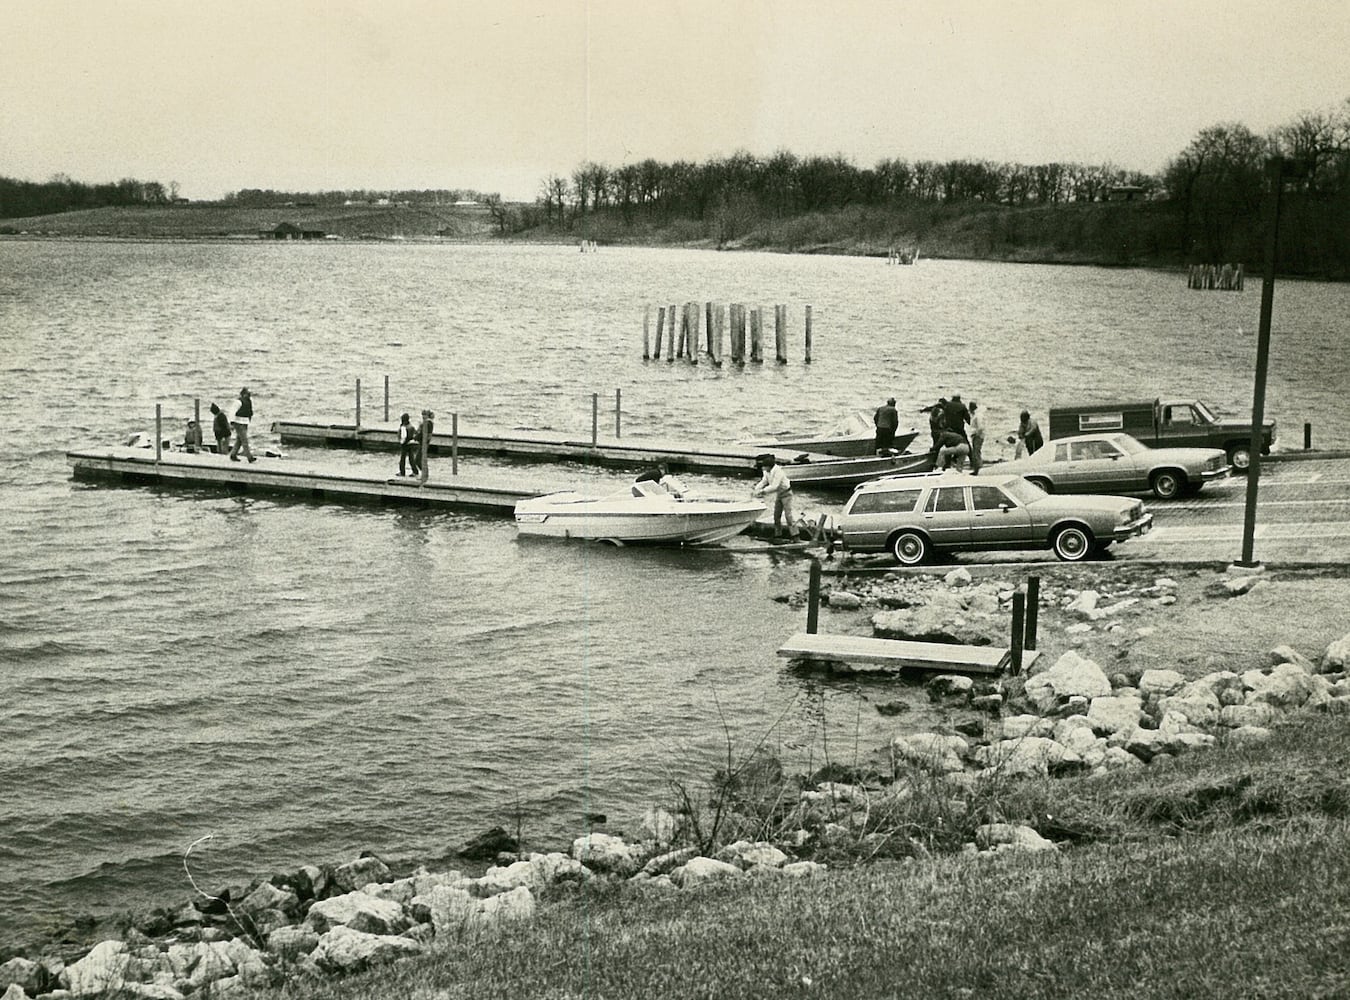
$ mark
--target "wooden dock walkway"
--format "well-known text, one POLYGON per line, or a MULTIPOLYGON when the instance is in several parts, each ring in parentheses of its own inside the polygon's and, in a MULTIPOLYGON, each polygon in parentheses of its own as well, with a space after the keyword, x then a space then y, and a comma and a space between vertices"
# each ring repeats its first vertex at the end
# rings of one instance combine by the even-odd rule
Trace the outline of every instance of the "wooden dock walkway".
POLYGON ((484 478, 440 474, 423 485, 413 478, 402 479, 371 475, 343 468, 260 456, 255 463, 235 462, 213 453, 164 452, 157 462, 153 449, 118 446, 66 452, 76 478, 119 481, 132 484, 177 487, 211 488, 232 493, 267 493, 291 495, 317 500, 355 503, 402 504, 491 513, 511 517, 518 500, 568 488, 565 484, 532 484, 527 487, 484 478))
MULTIPOLYGON (((919 670, 946 673, 993 675, 1007 669, 1011 660, 1011 650, 1003 647, 984 647, 945 643, 883 639, 867 637, 800 632, 793 635, 777 650, 779 656, 798 659, 831 660, 870 664, 886 670, 919 670)), ((1037 650, 1024 650, 1022 654, 1023 671, 1027 670, 1039 655, 1037 650)))
MULTIPOLYGON (((756 479, 760 474, 754 463, 755 456, 771 448, 751 445, 707 446, 697 443, 650 439, 630 440, 600 437, 595 441, 561 433, 492 430, 474 434, 458 433, 456 445, 459 453, 545 461, 574 461, 602 467, 639 468, 666 461, 679 471, 733 475, 756 479)), ((303 420, 279 420, 271 426, 284 445, 398 451, 398 424, 381 422, 373 425, 336 424, 303 420)), ((453 436, 438 429, 432 436, 429 448, 437 455, 450 455, 453 436)), ((779 462, 787 462, 802 452, 782 449, 778 452, 779 462)), ((839 462, 836 457, 811 454, 811 462, 839 462)))

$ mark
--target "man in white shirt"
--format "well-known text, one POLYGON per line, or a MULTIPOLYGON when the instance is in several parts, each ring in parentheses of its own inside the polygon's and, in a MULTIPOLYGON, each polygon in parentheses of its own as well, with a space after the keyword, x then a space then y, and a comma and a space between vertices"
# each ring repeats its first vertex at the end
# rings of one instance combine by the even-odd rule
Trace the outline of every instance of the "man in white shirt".
POLYGON ((774 535, 776 541, 781 521, 786 541, 792 539, 795 527, 792 505, 792 494, 791 483, 782 468, 777 465, 775 456, 769 452, 756 457, 756 465, 762 470, 762 478, 752 490, 752 496, 767 498, 771 494, 774 499, 774 535))
POLYGON ((969 424, 970 458, 972 469, 972 474, 978 474, 982 465, 982 446, 984 442, 986 431, 983 415, 976 400, 972 400, 968 407, 970 419, 969 424))

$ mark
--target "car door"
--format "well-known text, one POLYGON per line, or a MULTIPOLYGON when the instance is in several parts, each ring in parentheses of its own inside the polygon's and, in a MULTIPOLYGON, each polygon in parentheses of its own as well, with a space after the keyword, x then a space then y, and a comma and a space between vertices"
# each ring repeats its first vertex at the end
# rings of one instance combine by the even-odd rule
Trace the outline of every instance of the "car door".
POLYGON ((1120 480, 1122 471, 1117 459, 1111 456, 1121 454, 1104 440, 1094 438, 1069 442, 1069 476, 1072 487, 1064 492, 1085 493, 1095 493, 1110 492, 1114 483, 1120 480))
POLYGON ((999 486, 991 485, 970 486, 971 514, 971 546, 976 549, 1014 547, 1025 545, 1032 539, 1032 520, 1029 512, 999 486))
POLYGON ((950 485, 932 488, 925 505, 922 519, 924 528, 936 546, 956 548, 968 546, 971 538, 970 519, 966 496, 967 488, 963 486, 950 485))

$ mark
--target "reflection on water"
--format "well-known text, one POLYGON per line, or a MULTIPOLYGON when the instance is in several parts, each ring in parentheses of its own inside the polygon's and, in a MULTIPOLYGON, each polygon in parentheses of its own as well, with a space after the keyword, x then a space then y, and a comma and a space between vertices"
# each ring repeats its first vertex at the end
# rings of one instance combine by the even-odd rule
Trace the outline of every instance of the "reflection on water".
MULTIPOLYGON (((543 428, 590 434, 592 392, 600 394, 604 434, 616 388, 623 390, 623 435, 728 441, 823 428, 894 393, 911 421, 919 405, 953 389, 981 401, 995 430, 1066 396, 1195 394, 1235 410, 1249 400, 1258 295, 1188 292, 1182 274, 928 261, 909 269, 858 259, 626 249, 581 255, 562 247, 185 245, 0 242, 0 504, 0 728, 0 939, 70 912, 185 898, 181 851, 207 832, 217 836, 193 859, 202 879, 220 883, 370 848, 391 858, 439 857, 471 835, 520 813, 533 844, 555 844, 597 811, 623 827, 665 793, 672 768, 707 776, 727 751, 763 741, 796 768, 872 757, 896 731, 932 724, 925 698, 896 719, 875 710, 898 696, 895 684, 791 672, 773 653, 804 615, 772 597, 804 587, 806 566, 793 555, 621 548, 518 539, 508 520, 401 508, 341 508, 300 501, 88 486, 70 481, 64 450, 150 428, 159 401, 169 427, 250 385, 262 444, 275 417, 353 418, 355 378, 366 386, 364 418, 383 417, 383 375, 391 376, 391 410, 459 412, 461 426, 543 428), (788 305, 794 331, 789 364, 720 368, 640 361, 643 308, 693 299, 788 305), (802 306, 813 305, 813 365, 800 364, 802 306)), ((1291 282, 1278 290, 1268 406, 1292 444, 1308 419, 1320 443, 1346 439, 1345 289, 1291 282)), ((616 472, 463 459, 460 467, 518 479, 610 483, 616 472)), ((333 452, 326 459, 393 471, 390 455, 333 452)), ((749 483, 689 476, 700 488, 740 495, 749 483)), ((851 615, 829 627, 866 629, 851 615)))

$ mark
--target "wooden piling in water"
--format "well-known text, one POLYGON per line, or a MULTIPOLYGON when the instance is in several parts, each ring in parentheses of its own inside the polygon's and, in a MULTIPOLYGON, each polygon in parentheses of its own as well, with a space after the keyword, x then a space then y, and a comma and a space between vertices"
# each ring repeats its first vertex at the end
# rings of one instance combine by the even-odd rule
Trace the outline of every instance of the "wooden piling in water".
POLYGON ((644 308, 643 327, 643 361, 650 360, 650 330, 651 308, 649 305, 644 308))
POLYGON ((731 345, 730 350, 733 363, 744 364, 745 348, 745 308, 743 304, 731 304, 730 311, 731 330, 730 335, 731 345))
POLYGON ((689 341, 688 359, 692 365, 698 363, 698 345, 700 340, 701 320, 701 311, 697 303, 690 301, 689 306, 689 312, 691 319, 691 333, 689 341))
POLYGON ((780 303, 775 310, 775 350, 777 363, 784 365, 787 361, 787 332, 786 328, 787 312, 786 305, 780 303))
POLYGON ((662 336, 665 320, 666 310, 664 306, 658 307, 658 314, 655 339, 654 352, 653 357, 658 360, 661 358, 662 348, 662 336))
POLYGON ((621 437, 621 389, 616 387, 615 394, 615 436, 616 440, 621 437))
POLYGON ((812 557, 809 572, 808 601, 806 632, 810 634, 816 634, 818 630, 818 622, 820 595, 822 567, 820 559, 812 557))
POLYGON ((753 363, 761 363, 763 359, 762 354, 762 310, 757 307, 751 310, 750 325, 750 353, 749 360, 753 363))
POLYGON ((675 304, 669 304, 667 314, 668 324, 667 361, 672 363, 675 359, 676 353, 676 319, 675 304))
POLYGON ((459 447, 458 424, 458 413, 454 411, 451 415, 451 445, 452 475, 457 476, 458 472, 458 459, 459 447))
POLYGON ((812 306, 808 304, 805 308, 804 352, 804 363, 810 364, 812 359, 812 306))
POLYGON ((155 460, 157 464, 161 461, 162 443, 162 405, 156 402, 155 411, 155 460))
POLYGON ((419 430, 420 454, 420 482, 426 483, 429 477, 428 458, 431 433, 431 423, 424 409, 419 430))
POLYGON ((357 377, 356 382, 355 400, 356 404, 355 411, 355 426, 359 432, 361 425, 361 380, 357 377))
POLYGON ((592 394, 592 430, 591 441, 592 447, 596 447, 598 443, 598 392, 592 394))
POLYGON ((714 324, 714 304, 710 301, 705 303, 705 328, 704 342, 707 354, 711 359, 714 355, 713 346, 714 324))
POLYGON ((719 305, 715 314, 716 332, 713 344, 714 348, 713 357, 714 365, 718 367, 722 365, 724 357, 723 342, 726 317, 726 307, 719 305))

